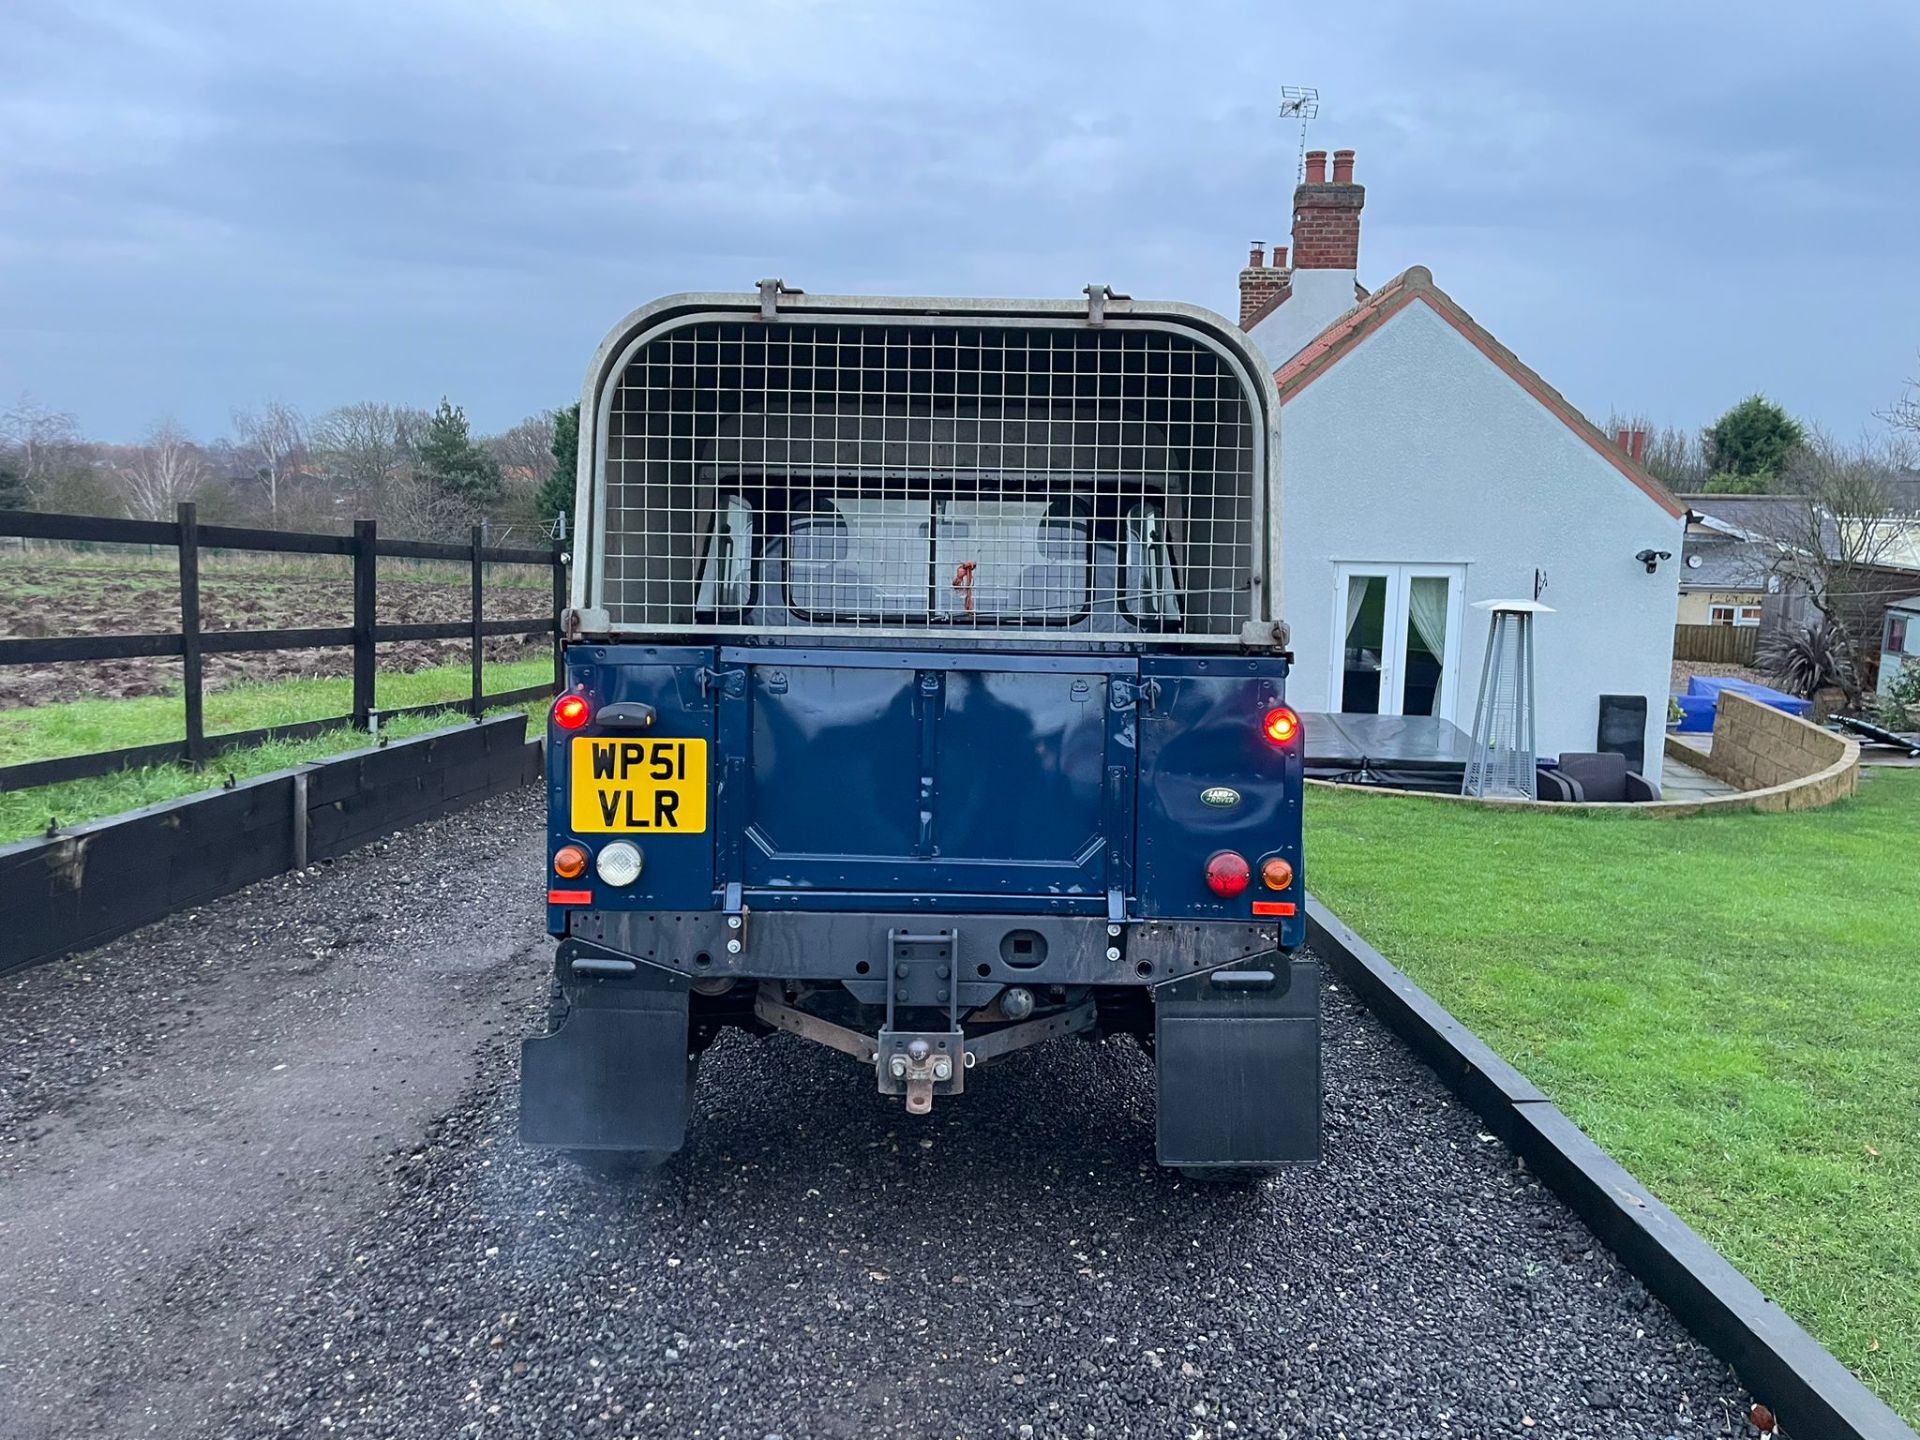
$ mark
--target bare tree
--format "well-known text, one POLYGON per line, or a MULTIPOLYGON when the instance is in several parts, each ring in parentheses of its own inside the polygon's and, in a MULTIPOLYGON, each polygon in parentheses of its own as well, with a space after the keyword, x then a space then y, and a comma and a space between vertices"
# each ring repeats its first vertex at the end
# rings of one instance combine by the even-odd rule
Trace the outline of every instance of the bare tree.
POLYGON ((76 463, 81 449, 76 419, 71 413, 55 411, 23 393, 11 407, 0 415, 0 447, 9 453, 30 494, 39 495, 58 471, 76 463))
POLYGON ((1684 494, 1701 492, 1712 471, 1705 444, 1699 433, 1670 426, 1659 426, 1643 415, 1623 415, 1615 411, 1609 418, 1607 432, 1610 437, 1622 431, 1640 430, 1646 434, 1646 440, 1642 460, 1648 470, 1675 492, 1684 494))
POLYGON ((210 471, 200 450, 177 423, 169 418, 155 424, 141 445, 129 448, 120 456, 114 477, 130 515, 138 519, 161 520, 172 518, 177 503, 194 499, 210 480, 210 471))
POLYGON ((406 475, 412 460, 414 443, 428 420, 424 412, 370 400, 340 407, 320 416, 312 425, 311 442, 315 463, 326 482, 363 512, 378 513, 389 490, 406 475))
POLYGON ((390 481, 381 495, 379 516, 383 532, 399 538, 451 541, 467 540, 471 527, 483 519, 482 508, 425 476, 407 472, 390 481))
POLYGON ((483 438, 480 443, 498 462, 504 483, 504 495, 491 509, 494 520, 503 527, 499 533, 509 536, 516 528, 537 529, 543 517, 538 514, 537 496, 555 466, 553 451, 555 424, 554 411, 540 411, 500 434, 483 438))
POLYGON ((509 489, 537 488, 553 467, 554 418, 552 411, 540 411, 500 434, 483 438, 479 443, 497 458, 509 489))
POLYGON ((256 474, 265 490, 270 524, 277 526, 280 520, 282 490, 308 452, 307 422, 299 409, 279 400, 269 400, 256 410, 237 410, 232 413, 235 432, 242 448, 254 465, 256 474))
POLYGON ((1920 442, 1920 376, 1907 380, 1900 398, 1889 410, 1880 413, 1880 417, 1897 432, 1920 442))
POLYGON ((1783 477, 1790 495, 1768 504, 1742 525, 1760 537, 1755 562, 1784 583, 1801 587, 1828 622, 1849 705, 1857 705, 1877 657, 1877 643, 1887 605, 1916 589, 1909 563, 1920 550, 1920 516, 1901 502, 1901 480, 1911 459, 1910 449, 1897 437, 1846 445, 1816 428, 1792 456, 1783 477))

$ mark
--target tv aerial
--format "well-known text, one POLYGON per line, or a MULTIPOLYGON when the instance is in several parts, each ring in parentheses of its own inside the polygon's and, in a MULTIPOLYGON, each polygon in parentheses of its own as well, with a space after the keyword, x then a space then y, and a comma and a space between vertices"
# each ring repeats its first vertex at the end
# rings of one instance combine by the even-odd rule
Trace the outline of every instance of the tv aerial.
POLYGON ((1304 182, 1304 157, 1306 153, 1309 121, 1317 117, 1320 98, 1317 87, 1281 86, 1282 99, 1279 112, 1282 119, 1299 119, 1300 132, 1296 184, 1304 182))

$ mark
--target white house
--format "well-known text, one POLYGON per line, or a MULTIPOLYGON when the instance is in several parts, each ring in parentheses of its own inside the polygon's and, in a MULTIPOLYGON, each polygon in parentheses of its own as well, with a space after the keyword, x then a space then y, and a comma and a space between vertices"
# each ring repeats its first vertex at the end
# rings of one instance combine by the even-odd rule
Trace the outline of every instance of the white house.
POLYGON ((1660 770, 1686 509, 1668 490, 1470 317, 1417 266, 1368 294, 1355 278, 1364 188, 1353 182, 1353 151, 1337 151, 1329 181, 1324 151, 1308 154, 1306 181, 1295 190, 1292 267, 1280 248, 1268 266, 1259 243, 1241 279, 1241 321, 1272 363, 1281 398, 1283 599, 1296 659, 1288 697, 1299 710, 1441 716, 1470 729, 1489 626, 1482 600, 1536 599, 1552 608, 1536 620, 1537 737, 1540 754, 1599 749, 1603 701, 1615 724, 1644 700, 1641 770, 1656 781, 1660 770))

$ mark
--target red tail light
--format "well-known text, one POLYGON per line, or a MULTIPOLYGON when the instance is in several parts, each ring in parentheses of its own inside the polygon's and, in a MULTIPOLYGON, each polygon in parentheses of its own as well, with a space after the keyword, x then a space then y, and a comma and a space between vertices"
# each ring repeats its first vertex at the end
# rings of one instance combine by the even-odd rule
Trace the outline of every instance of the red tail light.
POLYGON ((1267 710, 1262 728, 1267 739, 1277 745, 1284 745, 1292 742, 1300 736, 1301 727, 1298 715, 1288 707, 1280 706, 1267 710))
POLYGON ((1206 864, 1205 875, 1207 885, 1212 892, 1223 898, 1233 898, 1243 893, 1249 887, 1250 869, 1247 859, 1235 852, 1222 850, 1210 857, 1206 864))
POLYGON ((591 718, 591 706, 584 697, 577 694, 566 694, 557 699, 552 708, 552 721, 558 728, 568 731, 576 731, 584 727, 591 718))

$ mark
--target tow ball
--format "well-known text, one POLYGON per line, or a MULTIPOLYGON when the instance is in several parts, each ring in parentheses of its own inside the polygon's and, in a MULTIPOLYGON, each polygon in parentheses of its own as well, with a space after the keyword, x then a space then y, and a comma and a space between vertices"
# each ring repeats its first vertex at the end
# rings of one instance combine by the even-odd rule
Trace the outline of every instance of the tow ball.
POLYGON ((882 1034, 877 1066, 881 1093, 904 1094, 906 1112, 920 1116, 930 1112, 936 1092, 949 1095, 962 1093, 964 1062, 957 1058, 963 1038, 958 1034, 882 1034))

